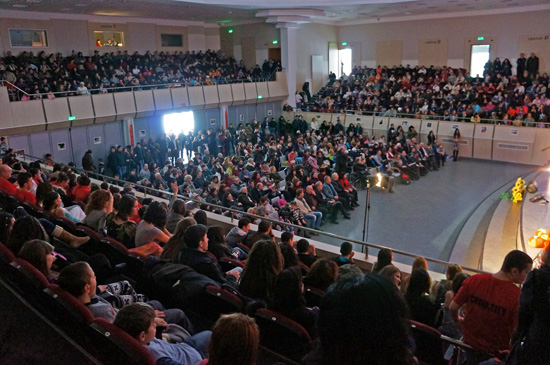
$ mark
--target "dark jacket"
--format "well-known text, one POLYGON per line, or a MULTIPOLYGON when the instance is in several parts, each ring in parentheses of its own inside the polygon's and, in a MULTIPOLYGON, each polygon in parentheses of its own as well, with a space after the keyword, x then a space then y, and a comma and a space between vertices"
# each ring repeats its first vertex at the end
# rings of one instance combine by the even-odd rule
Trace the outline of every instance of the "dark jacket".
POLYGON ((208 253, 186 247, 185 247, 179 252, 178 263, 189 266, 199 273, 206 276, 215 281, 222 284, 228 284, 232 286, 236 286, 236 281, 233 276, 225 276, 222 272, 220 267, 214 258, 211 257, 208 253))

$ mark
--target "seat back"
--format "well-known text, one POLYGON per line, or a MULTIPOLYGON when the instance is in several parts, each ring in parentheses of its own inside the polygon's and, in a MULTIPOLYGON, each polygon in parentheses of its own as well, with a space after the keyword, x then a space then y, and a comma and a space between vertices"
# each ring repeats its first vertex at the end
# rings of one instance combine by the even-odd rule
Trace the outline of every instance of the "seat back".
POLYGON ((276 312, 263 308, 257 310, 254 316, 260 329, 261 345, 293 360, 299 361, 311 348, 311 339, 307 331, 301 325, 289 318, 276 312))
POLYGON ((326 293, 322 290, 311 286, 305 286, 304 291, 304 296, 306 301, 306 305, 309 307, 319 306, 322 298, 325 294, 326 293))
POLYGON ((2 243, 0 241, 0 260, 8 264, 15 260, 15 256, 14 255, 9 248, 2 243))
POLYGON ((36 289, 40 291, 44 290, 49 284, 47 278, 43 274, 27 261, 19 258, 15 258, 15 260, 11 264, 18 274, 16 279, 20 288, 30 287, 36 289))
POLYGON ((311 270, 308 266, 301 262, 299 262, 299 266, 301 271, 302 276, 307 276, 311 270))
POLYGON ((115 363, 125 364, 148 365, 154 365, 156 362, 146 347, 141 344, 124 331, 106 320, 102 318, 96 318, 91 325, 96 338, 100 343, 97 345, 103 349, 103 353, 107 358, 103 359, 106 363, 117 364, 115 363))
POLYGON ((220 288, 213 285, 207 285, 204 289, 203 293, 198 301, 199 305, 195 306, 194 311, 202 317, 214 323, 222 314, 228 314, 232 313, 243 312, 245 305, 242 299, 233 293, 223 288, 220 288))
POLYGON ((443 365, 449 363, 444 359, 445 349, 444 343, 441 339, 441 333, 436 329, 416 321, 410 320, 411 332, 415 340, 416 346, 416 351, 415 355, 421 362, 436 365, 443 365))
POLYGON ((230 258, 224 257, 219 260, 218 263, 222 269, 223 272, 226 272, 238 267, 243 268, 244 268, 244 264, 236 260, 230 258))
POLYGON ((85 305, 72 295, 59 287, 59 286, 51 283, 44 291, 47 295, 45 300, 49 308, 49 313, 56 319, 58 323, 71 323, 71 325, 76 324, 87 325, 91 324, 94 319, 94 316, 91 312, 85 305))

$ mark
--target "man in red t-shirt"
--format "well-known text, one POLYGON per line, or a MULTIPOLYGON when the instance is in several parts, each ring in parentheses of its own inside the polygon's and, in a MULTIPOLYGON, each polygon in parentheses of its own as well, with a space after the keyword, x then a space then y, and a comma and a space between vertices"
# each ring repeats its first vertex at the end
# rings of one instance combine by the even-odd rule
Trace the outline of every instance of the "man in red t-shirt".
POLYGON ((511 337, 517 325, 519 304, 519 298, 521 290, 519 286, 524 282, 527 275, 532 268, 532 259, 523 251, 513 250, 506 256, 500 271, 494 274, 477 274, 465 280, 461 288, 450 305, 451 314, 462 330, 464 342, 481 352, 473 351, 467 352, 468 364, 476 364, 491 357, 486 353, 495 354, 501 351, 509 350, 511 337), (466 313, 463 318, 459 316, 459 310, 464 304, 466 313))
POLYGON ((15 195, 17 191, 16 187, 8 180, 11 176, 12 174, 12 170, 8 165, 4 164, 0 164, 0 190, 1 190, 11 195, 15 195))
POLYGON ((36 204, 36 199, 34 195, 30 191, 32 188, 32 177, 30 173, 26 172, 20 172, 17 177, 19 188, 15 194, 16 197, 22 201, 27 203, 36 204))

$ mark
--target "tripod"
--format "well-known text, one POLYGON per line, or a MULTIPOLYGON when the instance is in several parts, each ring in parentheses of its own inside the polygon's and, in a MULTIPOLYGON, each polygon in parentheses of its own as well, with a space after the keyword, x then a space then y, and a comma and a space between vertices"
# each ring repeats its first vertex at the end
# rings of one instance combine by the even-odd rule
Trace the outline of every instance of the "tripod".
MULTIPOLYGON (((370 182, 371 181, 367 180, 367 191, 365 209, 364 220, 363 229, 363 233, 362 242, 366 242, 368 239, 369 220, 370 216, 370 182)), ((361 252, 366 254, 367 257, 368 255, 368 247, 363 245, 362 244, 361 252)))

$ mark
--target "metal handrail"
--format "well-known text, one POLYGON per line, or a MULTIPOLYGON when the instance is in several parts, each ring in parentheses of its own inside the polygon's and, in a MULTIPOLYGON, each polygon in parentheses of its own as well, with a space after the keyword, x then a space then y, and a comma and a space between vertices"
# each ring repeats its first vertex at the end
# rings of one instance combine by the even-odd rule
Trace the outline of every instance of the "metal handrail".
MULTIPOLYGON (((342 241, 347 241, 353 243, 355 243, 367 248, 379 249, 391 249, 394 254, 396 254, 412 258, 415 258, 419 255, 408 252, 380 245, 369 243, 354 239, 323 231, 314 230, 307 227, 300 226, 285 222, 278 221, 270 218, 264 217, 219 205, 208 203, 204 203, 211 207, 219 208, 223 211, 228 211, 252 217, 256 219, 266 220, 274 224, 282 225, 315 233, 342 241)), ((158 194, 173 196, 175 195, 171 192, 165 191, 139 185, 139 188, 145 190, 144 197, 147 197, 147 190, 150 196, 159 197, 158 194), (152 195, 151 192, 157 193, 152 195)), ((132 186, 136 184, 127 181, 96 173, 92 173, 93 175, 101 177, 105 182, 120 182, 124 185, 128 184, 132 186)), ((428 257, 424 257, 427 261, 436 264, 447 266, 449 262, 442 260, 428 257)), ((202 200, 198 201, 195 199, 178 194, 177 198, 187 201, 196 202, 202 202, 202 200)), ((474 273, 483 273, 484 271, 468 267, 461 267, 466 271, 474 273)), ((29 157, 31 160, 38 161, 42 161, 42 158, 25 154, 19 156, 29 157)), ((89 173, 81 168, 75 167, 70 167, 73 169, 82 173, 89 173)), ((230 218, 233 222, 233 217, 230 218)))
MULTIPOLYGON (((142 84, 134 86, 127 86, 105 87, 102 89, 98 88, 94 89, 88 89, 86 94, 100 94, 107 90, 107 93, 142 90, 155 89, 160 89, 184 87, 211 86, 202 82, 191 82, 186 80, 185 80, 162 84, 142 84)), ((44 99, 51 95, 55 97, 64 97, 80 95, 77 90, 70 90, 54 92, 44 93, 30 94, 19 88, 9 81, 5 80, 0 80, 0 82, 9 85, 9 86, 18 90, 30 98, 35 98, 44 99)), ((225 82, 218 82, 218 79, 212 79, 212 84, 217 86, 218 85, 260 82, 270 82, 270 78, 239 79, 223 78, 225 82)))
MULTIPOLYGON (((494 125, 505 125, 509 122, 514 122, 511 120, 497 120, 482 118, 480 123, 471 122, 470 119, 466 121, 459 117, 455 120, 444 120, 445 116, 427 116, 423 115, 419 119, 416 114, 397 113, 396 116, 385 116, 372 111, 352 110, 344 110, 337 112, 322 112, 302 110, 301 111, 295 110, 291 112, 300 115, 301 113, 326 114, 331 114, 366 116, 371 116, 385 118, 403 118, 419 120, 430 121, 430 120, 457 123, 487 124, 494 125)), ((534 126, 529 125, 525 125, 522 127, 542 128, 537 125, 545 125, 545 128, 550 128, 550 122, 538 122, 536 121, 534 126)))

